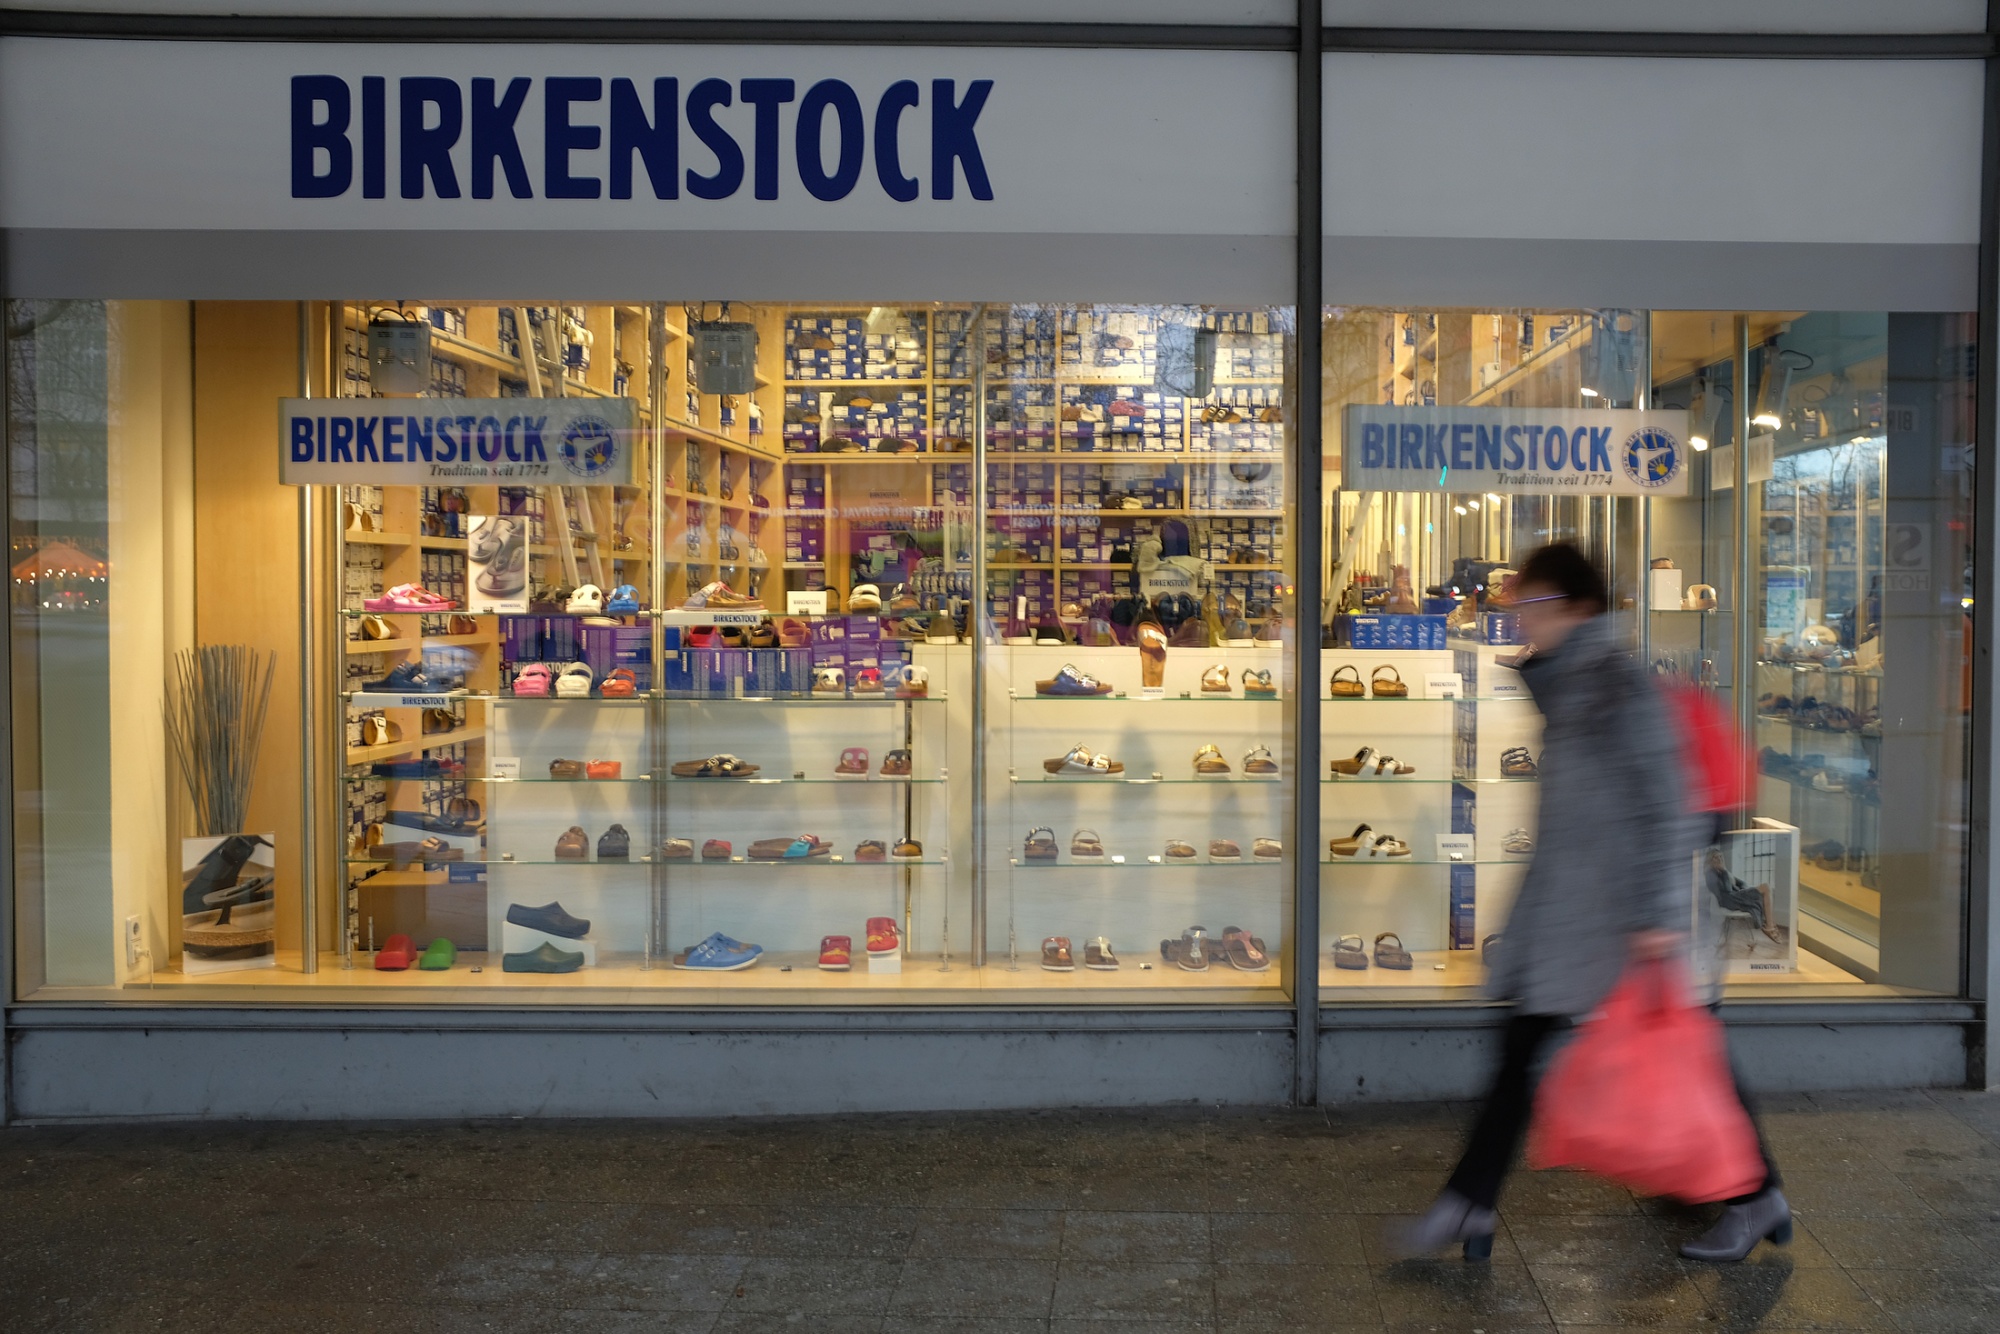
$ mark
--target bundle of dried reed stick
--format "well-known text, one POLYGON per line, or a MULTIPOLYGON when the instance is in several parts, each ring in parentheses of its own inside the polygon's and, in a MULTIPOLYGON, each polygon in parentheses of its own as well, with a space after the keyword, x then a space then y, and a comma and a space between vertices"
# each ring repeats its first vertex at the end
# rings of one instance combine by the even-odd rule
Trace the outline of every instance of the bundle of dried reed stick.
POLYGON ((171 691, 164 710, 167 735, 191 803, 198 836, 213 836, 243 832, 259 748, 278 655, 242 645, 210 645, 178 652, 171 691))

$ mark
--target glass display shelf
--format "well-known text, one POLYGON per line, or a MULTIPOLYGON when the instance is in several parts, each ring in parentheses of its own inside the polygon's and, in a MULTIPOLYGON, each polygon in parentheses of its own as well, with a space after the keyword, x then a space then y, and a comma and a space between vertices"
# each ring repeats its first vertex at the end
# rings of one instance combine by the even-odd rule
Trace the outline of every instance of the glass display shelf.
POLYGON ((1371 867, 1390 866, 1434 866, 1441 867, 1464 866, 1526 866, 1532 858, 1532 852, 1495 858, 1480 858, 1446 859, 1410 856, 1400 857, 1327 856, 1320 859, 1320 865, 1342 867, 1365 866, 1371 867))
POLYGON ((1072 774, 1028 774, 1009 773, 1009 781, 1018 784, 1046 783, 1073 786, 1147 786, 1170 785, 1270 785, 1283 783, 1283 774, 1248 776, 1235 774, 1209 777, 1134 777, 1121 775, 1087 776, 1072 774))
MULTIPOLYGON (((843 777, 787 777, 701 778, 669 777, 657 781, 676 785, 723 789, 747 786, 765 786, 785 784, 832 785, 851 787, 917 785, 937 785, 946 782, 945 776, 931 777, 869 774, 865 776, 843 777)), ((570 780, 538 780, 543 781, 574 781, 570 780)))
POLYGON ((1408 785, 1451 785, 1455 786, 1525 784, 1537 784, 1540 777, 1499 777, 1489 778, 1455 777, 1447 778, 1406 775, 1392 778, 1368 778, 1346 775, 1320 778, 1321 784, 1347 787, 1365 784, 1374 786, 1397 787, 1408 785))
POLYGON ((1247 696, 1219 693, 1198 693, 1188 692, 1150 697, 1142 695, 1131 695, 1123 692, 1105 695, 1063 696, 1034 693, 1019 694, 1009 691, 1009 698, 1014 702, 1114 703, 1221 702, 1260 704, 1272 704, 1282 702, 1282 696, 1247 696))
POLYGON ((1214 861, 1204 856, 1188 859, 1166 859, 1163 854, 1108 854, 1105 858, 1045 861, 1011 858, 1009 864, 1013 869, 1038 872, 1044 871, 1145 870, 1149 871, 1207 869, 1279 869, 1285 864, 1283 859, 1254 858, 1247 854, 1237 861, 1214 861))
POLYGON ((892 869, 909 866, 947 866, 948 858, 936 857, 909 860, 857 861, 850 856, 836 854, 825 857, 781 859, 754 859, 737 855, 728 860, 673 859, 636 855, 628 860, 529 858, 457 858, 427 859, 418 855, 403 861, 349 855, 344 860, 350 866, 402 870, 418 867, 441 871, 454 866, 503 867, 592 867, 610 869, 695 868, 715 870, 781 866, 786 867, 814 866, 847 869, 892 869))

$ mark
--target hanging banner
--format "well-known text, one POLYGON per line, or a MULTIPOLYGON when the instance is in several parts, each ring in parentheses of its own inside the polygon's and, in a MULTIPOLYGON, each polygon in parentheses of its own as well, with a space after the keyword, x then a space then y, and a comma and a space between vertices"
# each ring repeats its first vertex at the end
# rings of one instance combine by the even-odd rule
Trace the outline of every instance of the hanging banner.
POLYGON ((512 398, 494 399, 282 399, 279 412, 281 479, 283 484, 460 485, 500 482, 551 485, 630 485, 638 427, 636 403, 628 398, 512 398))
POLYGON ((1688 414, 1684 411, 1495 408, 1349 405, 1346 409, 1342 466, 1343 487, 1356 490, 1461 494, 1604 494, 1628 496, 1685 496, 1688 491, 1688 414))

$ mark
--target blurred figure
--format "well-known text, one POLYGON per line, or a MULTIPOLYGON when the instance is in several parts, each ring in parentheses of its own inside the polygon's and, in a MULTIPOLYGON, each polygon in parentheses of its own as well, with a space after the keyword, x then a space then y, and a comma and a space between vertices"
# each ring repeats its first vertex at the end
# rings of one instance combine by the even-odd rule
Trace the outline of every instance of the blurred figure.
MULTIPOLYGON (((1685 950, 1690 855, 1706 839, 1684 807, 1684 763, 1666 705, 1613 632, 1606 583, 1591 562, 1573 546, 1559 543, 1533 552, 1518 570, 1511 598, 1527 647, 1514 659, 1544 719, 1539 830, 1535 850, 1507 924, 1488 952, 1490 994, 1515 1006, 1505 1024, 1501 1065, 1456 1170, 1431 1208, 1393 1240, 1405 1254, 1420 1256, 1461 1242, 1468 1260, 1490 1257, 1499 1189, 1523 1136, 1532 1108, 1537 1062, 1558 1036, 1601 1004, 1632 959, 1660 959, 1685 950)), ((1681 1252, 1695 1259, 1740 1260, 1766 1235, 1789 1235, 1790 1213, 1765 1150, 1766 1180, 1755 1193, 1730 1202, 1717 1226, 1681 1252)))

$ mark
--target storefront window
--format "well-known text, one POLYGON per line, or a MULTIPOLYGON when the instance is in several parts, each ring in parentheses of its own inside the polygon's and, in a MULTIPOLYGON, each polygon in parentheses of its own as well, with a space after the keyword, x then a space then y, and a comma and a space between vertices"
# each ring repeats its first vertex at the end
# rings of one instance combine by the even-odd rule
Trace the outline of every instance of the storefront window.
POLYGON ((1289 314, 1271 308, 1023 305, 16 303, 9 307, 16 745, 23 995, 323 999, 692 1003, 1250 1000, 1282 995, 1290 891, 1282 832, 1291 790, 1289 314))
POLYGON ((1407 998, 1475 987, 1537 841, 1538 718, 1511 663, 1521 645, 1502 590, 1513 565, 1548 541, 1576 542, 1604 567, 1624 639, 1661 680, 1710 691, 1733 713, 1758 756, 1753 803, 1724 822, 1719 875, 1705 858, 1689 867, 1689 917, 1702 967, 1746 995, 1950 994, 1959 990, 1970 618, 1972 365, 1968 315, 1331 309, 1323 316, 1327 458, 1350 482, 1329 497, 1330 611, 1324 631, 1321 981, 1331 999, 1407 998), (1674 436, 1616 486, 1617 450, 1579 460, 1563 427, 1622 441, 1645 427, 1652 411, 1674 436), (1417 451, 1382 461, 1379 431, 1416 430, 1417 451), (1434 437, 1457 426, 1472 451, 1438 466, 1434 437), (1514 424, 1536 456, 1501 456, 1501 432, 1514 424), (1744 437, 1748 486, 1739 490, 1735 442, 1744 437), (1495 457, 1479 455, 1486 411, 1495 457))

